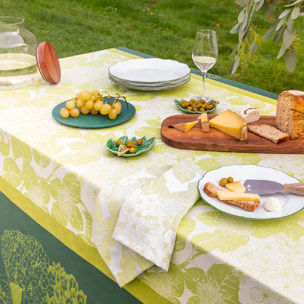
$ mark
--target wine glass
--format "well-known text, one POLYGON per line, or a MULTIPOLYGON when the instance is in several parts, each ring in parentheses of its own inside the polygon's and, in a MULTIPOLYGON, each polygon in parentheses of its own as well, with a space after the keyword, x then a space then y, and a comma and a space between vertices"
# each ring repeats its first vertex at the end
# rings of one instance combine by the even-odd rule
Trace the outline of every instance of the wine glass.
POLYGON ((196 66, 201 70, 203 78, 203 89, 202 98, 206 100, 211 99, 205 95, 205 81, 206 75, 208 70, 211 69, 216 62, 218 57, 218 49, 216 32, 213 30, 201 29, 196 32, 196 36, 192 53, 192 58, 196 66))

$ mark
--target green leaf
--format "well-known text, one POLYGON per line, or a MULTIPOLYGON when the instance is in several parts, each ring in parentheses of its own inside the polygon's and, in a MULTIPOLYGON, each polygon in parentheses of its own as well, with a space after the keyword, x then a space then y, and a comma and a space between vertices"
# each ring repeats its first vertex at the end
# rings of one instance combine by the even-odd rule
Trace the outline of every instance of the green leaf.
POLYGON ((230 75, 234 74, 238 67, 240 62, 240 56, 237 56, 234 61, 230 67, 229 72, 230 75))
POLYGON ((295 32, 294 27, 290 33, 287 28, 284 30, 283 39, 283 44, 286 50, 287 49, 288 49, 294 40, 295 38, 295 32))
POLYGON ((284 6, 286 7, 290 7, 294 6, 299 3, 303 2, 303 0, 298 0, 290 4, 284 6))
POLYGON ((249 29, 249 23, 246 19, 246 22, 244 21, 241 26, 240 28, 239 35, 239 42, 243 42, 245 39, 248 33, 249 29))
POLYGON ((287 23, 287 27, 288 31, 292 32, 293 28, 293 19, 291 18, 289 18, 287 23))
POLYGON ((255 2, 254 5, 255 10, 258 11, 262 8, 264 4, 264 0, 259 0, 257 1, 253 1, 255 2))
POLYGON ((276 26, 274 25, 272 26, 271 26, 265 34, 263 38, 265 41, 269 39, 274 35, 276 26))
POLYGON ((245 20, 245 8, 241 10, 238 16, 238 22, 241 23, 245 20))
POLYGON ((279 44, 281 43, 283 39, 284 27, 282 27, 276 34, 273 40, 275 42, 273 43, 279 44))
POLYGON ((274 1, 270 4, 268 5, 267 14, 269 14, 269 15, 275 11, 279 3, 279 0, 276 0, 274 1))
POLYGON ((288 17, 287 16, 291 10, 291 8, 287 8, 289 9, 285 9, 279 16, 279 19, 283 19, 284 17, 288 17))
POLYGON ((294 71, 296 67, 297 61, 296 51, 292 48, 285 52, 285 63, 286 67, 289 72, 293 72, 294 71))
POLYGON ((299 16, 300 12, 300 8, 301 7, 297 6, 292 10, 291 17, 293 19, 295 19, 299 16))
POLYGON ((276 31, 278 31, 286 21, 287 17, 287 15, 281 19, 277 24, 276 27, 276 31))
POLYGON ((250 46, 249 55, 251 55, 255 53, 258 47, 258 44, 255 39, 251 44, 250 46))
POLYGON ((244 7, 247 6, 248 0, 235 0, 235 3, 239 5, 240 7, 244 7))
POLYGON ((279 52, 277 56, 277 59, 281 58, 284 54, 286 50, 286 49, 283 43, 282 45, 279 52))
POLYGON ((240 27, 240 23, 237 23, 230 31, 231 34, 235 34, 239 32, 240 27))

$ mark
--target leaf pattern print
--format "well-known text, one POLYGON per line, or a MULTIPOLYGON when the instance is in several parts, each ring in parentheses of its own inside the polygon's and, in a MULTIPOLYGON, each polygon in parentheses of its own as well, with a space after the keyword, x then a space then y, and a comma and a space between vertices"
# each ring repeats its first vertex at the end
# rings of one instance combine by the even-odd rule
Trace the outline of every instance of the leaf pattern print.
POLYGON ((22 176, 21 171, 15 160, 9 157, 5 158, 3 163, 4 179, 16 188, 22 184, 22 180, 23 180, 22 176))
POLYGON ((197 295, 201 298, 204 299, 205 303, 215 304, 220 303, 231 304, 235 304, 240 303, 238 298, 239 290, 239 278, 234 272, 232 267, 228 265, 219 264, 215 264, 210 267, 206 274, 201 268, 191 268, 185 270, 185 284, 190 291, 195 295, 197 295))
POLYGON ((4 131, 0 130, 0 153, 5 157, 9 155, 10 151, 10 136, 5 133, 4 131))
POLYGON ((81 187, 80 183, 74 174, 70 173, 66 173, 63 178, 61 182, 60 178, 54 179, 50 182, 51 186, 51 194, 55 201, 52 206, 51 213, 62 224, 66 227, 66 226, 70 225, 73 231, 82 235, 84 235, 87 240, 91 240, 91 235, 92 219, 89 213, 81 200, 81 195, 80 191, 81 187))

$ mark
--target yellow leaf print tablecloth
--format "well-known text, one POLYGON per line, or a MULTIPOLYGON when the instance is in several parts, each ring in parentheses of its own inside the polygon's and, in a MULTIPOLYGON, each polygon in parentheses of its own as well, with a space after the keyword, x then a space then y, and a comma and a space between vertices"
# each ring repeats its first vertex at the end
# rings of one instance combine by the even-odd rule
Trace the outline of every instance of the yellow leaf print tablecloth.
MULTIPOLYGON (((161 175, 182 160, 187 162, 203 172, 227 165, 253 164, 278 169, 304 182, 304 155, 237 153, 182 150, 165 145, 160 139, 160 128, 162 120, 169 116, 180 113, 174 103, 174 99, 188 98, 201 92, 201 77, 193 72, 190 82, 180 87, 166 91, 154 92, 145 92, 130 90, 112 83, 108 77, 108 66, 120 61, 136 58, 140 55, 125 49, 107 49, 101 51, 60 59, 63 80, 57 85, 49 85, 41 79, 31 86, 17 90, 0 91, 0 177, 20 194, 59 224, 48 228, 56 230, 57 236, 63 243, 67 243, 80 255, 85 255, 87 260, 95 266, 95 260, 83 250, 89 246, 99 254, 118 282, 144 303, 155 303, 154 295, 159 303, 285 303, 304 303, 304 210, 290 217, 273 220, 258 221, 235 217, 216 210, 202 200, 198 200, 181 221, 177 231, 174 250, 168 272, 163 272, 118 243, 112 236, 122 204, 131 192, 161 175), (77 129, 58 124, 52 117, 52 109, 58 104, 73 97, 79 91, 97 89, 124 96, 136 107, 136 115, 123 125, 102 129, 77 129), (157 141, 150 151, 135 158, 118 158, 105 149, 105 142, 112 137, 117 138, 124 135, 142 137, 156 137, 157 141), (83 246, 73 247, 65 237, 65 231, 71 232, 81 240, 83 246), (127 276, 133 277, 141 274, 129 283, 127 276)), ((210 95, 220 102, 215 113, 219 113, 227 109, 239 111, 249 106, 259 108, 261 114, 274 115, 276 106, 275 95, 253 88, 230 82, 212 75, 207 80, 206 89, 210 95)), ((47 224, 33 214, 34 219, 42 226, 47 224)), ((7 188, 0 189, 5 193, 7 188)))

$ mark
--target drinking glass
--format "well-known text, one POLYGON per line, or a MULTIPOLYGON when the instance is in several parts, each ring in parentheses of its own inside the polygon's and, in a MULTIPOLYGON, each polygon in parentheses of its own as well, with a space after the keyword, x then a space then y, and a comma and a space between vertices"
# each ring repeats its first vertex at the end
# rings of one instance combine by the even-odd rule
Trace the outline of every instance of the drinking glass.
POLYGON ((208 99, 205 93, 205 81, 206 75, 208 70, 211 69, 216 62, 218 57, 218 49, 216 32, 213 30, 201 29, 196 32, 195 40, 192 53, 192 58, 196 66, 201 70, 203 78, 203 92, 201 98, 208 99))

